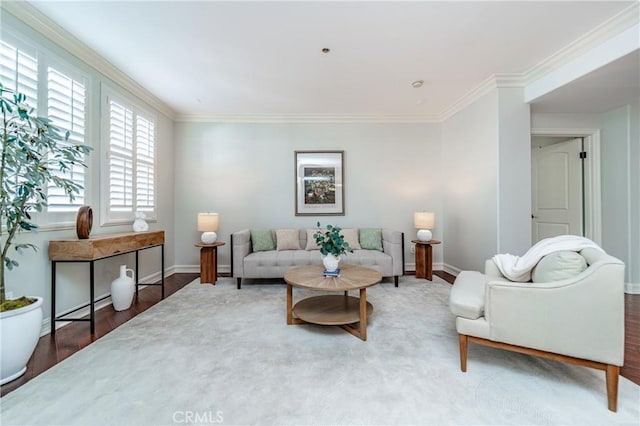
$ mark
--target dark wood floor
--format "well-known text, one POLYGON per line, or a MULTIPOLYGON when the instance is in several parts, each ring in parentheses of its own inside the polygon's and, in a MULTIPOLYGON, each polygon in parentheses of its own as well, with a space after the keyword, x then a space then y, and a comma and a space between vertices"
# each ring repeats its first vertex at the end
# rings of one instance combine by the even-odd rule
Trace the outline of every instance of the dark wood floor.
MULTIPOLYGON (((4 396, 71 355, 90 344, 132 318, 160 301, 160 288, 151 286, 141 290, 138 298, 127 311, 116 312, 110 305, 96 312, 96 332, 94 336, 89 335, 88 324, 76 322, 57 330, 55 337, 48 335, 41 337, 34 353, 28 364, 27 372, 21 377, 0 387, 0 395, 4 396)), ((625 377, 640 385, 640 295, 625 295, 626 322, 625 364, 621 370, 621 374, 625 377)), ((199 274, 175 274, 165 279, 165 291, 167 296, 177 291, 199 276, 199 274)), ((455 277, 442 271, 434 271, 434 274, 453 284, 455 277)))

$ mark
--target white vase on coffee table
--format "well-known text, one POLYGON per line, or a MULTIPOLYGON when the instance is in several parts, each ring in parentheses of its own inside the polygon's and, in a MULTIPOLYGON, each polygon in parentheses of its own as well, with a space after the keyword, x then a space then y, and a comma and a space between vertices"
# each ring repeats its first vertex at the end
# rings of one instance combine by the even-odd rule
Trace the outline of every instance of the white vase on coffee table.
POLYGON ((338 269, 339 264, 340 260, 340 256, 337 256, 337 257, 330 253, 326 254, 328 255, 323 256, 322 261, 323 259, 323 264, 324 266, 327 271, 334 271, 338 269))

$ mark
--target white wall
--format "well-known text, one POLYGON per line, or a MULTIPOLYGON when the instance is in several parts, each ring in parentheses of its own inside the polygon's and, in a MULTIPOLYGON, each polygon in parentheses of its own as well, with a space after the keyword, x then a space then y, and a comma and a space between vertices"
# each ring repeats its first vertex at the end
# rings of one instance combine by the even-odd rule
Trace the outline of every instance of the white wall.
POLYGON ((629 234, 630 244, 630 262, 628 266, 629 280, 628 292, 640 293, 640 102, 630 105, 630 151, 629 155, 630 173, 630 230, 629 234))
MULTIPOLYGON (((232 232, 247 228, 314 227, 317 221, 348 227, 383 227, 405 232, 405 263, 414 264, 414 255, 410 253, 410 240, 414 238, 413 212, 425 209, 436 213, 435 239, 442 238, 442 169, 439 124, 257 124, 177 123, 175 128, 176 208, 176 266, 182 270, 199 266, 198 249, 192 245, 200 239, 195 225, 197 212, 214 211, 220 214, 219 239, 228 244, 218 249, 220 270, 229 271, 229 237, 232 232), (296 217, 294 207, 294 150, 344 150, 345 216, 311 217, 296 217)), ((437 246, 434 251, 434 264, 442 263, 442 251, 437 246)))
MULTIPOLYGON (((100 83, 104 81, 117 89, 123 90, 106 77, 68 53, 61 47, 56 45, 3 10, 1 21, 3 31, 17 31, 19 35, 46 49, 57 57, 80 69, 90 77, 87 89, 88 107, 88 134, 87 143, 94 148, 88 160, 87 204, 92 207, 94 217, 92 235, 112 234, 132 231, 131 224, 116 226, 101 226, 100 208, 101 194, 99 175, 101 134, 100 129, 100 83)), ((20 263, 20 267, 6 273, 7 290, 18 296, 23 294, 44 297, 44 313, 43 330, 47 331, 50 318, 51 274, 51 265, 48 259, 48 241, 76 238, 75 223, 69 223, 65 226, 52 229, 42 229, 36 233, 24 233, 19 235, 16 242, 28 242, 36 245, 39 249, 37 253, 28 250, 14 258, 20 263)), ((174 265, 174 212, 173 121, 160 113, 153 107, 133 97, 134 100, 157 114, 158 221, 150 224, 150 230, 165 230, 165 266, 174 265)), ((89 302, 89 264, 59 264, 57 276, 57 315, 89 302)), ((131 254, 100 261, 95 263, 96 296, 108 295, 111 281, 118 276, 118 265, 126 263, 130 268, 135 265, 135 256, 131 254)), ((140 278, 160 275, 160 248, 140 252, 140 278)), ((128 96, 133 96, 125 91, 128 96)))
POLYGON ((640 205, 638 191, 640 187, 640 162, 638 157, 640 150, 638 104, 626 106, 604 113, 601 118, 603 146, 602 153, 602 185, 603 247, 625 261, 627 282, 633 292, 640 292, 640 240, 639 236, 640 220, 640 205))
POLYGON ((499 166, 498 187, 498 242, 497 253, 503 253, 522 254, 531 247, 531 173, 530 106, 524 102, 522 88, 500 88, 498 92, 498 162, 499 166))
POLYGON ((497 253, 523 254, 530 246, 530 215, 531 211, 530 178, 530 109, 523 99, 523 90, 519 88, 499 88, 491 91, 443 123, 443 162, 446 166, 444 173, 444 211, 446 216, 444 253, 447 270, 454 273, 464 270, 484 270, 484 261, 497 253))
POLYGON ((466 269, 484 270, 484 259, 495 255, 498 245, 498 195, 497 191, 498 173, 498 92, 495 89, 443 123, 443 162, 446 166, 443 171, 444 199, 444 233, 443 250, 447 269, 454 272, 466 269))

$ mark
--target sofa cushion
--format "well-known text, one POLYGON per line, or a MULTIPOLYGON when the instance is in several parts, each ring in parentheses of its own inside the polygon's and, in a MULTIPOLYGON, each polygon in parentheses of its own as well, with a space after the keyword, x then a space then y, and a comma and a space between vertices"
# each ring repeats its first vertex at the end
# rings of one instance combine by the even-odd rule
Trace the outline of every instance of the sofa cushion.
POLYGON ((299 229, 276 229, 276 250, 280 251, 285 250, 300 250, 299 235, 299 229))
POLYGON ((276 248, 273 238, 272 231, 269 229, 251 229, 250 232, 251 235, 252 249, 255 252, 264 251, 275 250, 276 248))
POLYGON ((279 251, 273 250, 269 251, 253 252, 246 256, 243 261, 244 265, 244 277, 251 278, 282 278, 288 269, 297 266, 322 263, 322 259, 319 251, 291 250, 279 251))
POLYGON ((375 250, 371 250, 359 249, 361 250, 356 250, 352 253, 347 253, 341 257, 341 263, 363 266, 377 270, 383 274, 383 271, 393 271, 393 259, 386 253, 375 250))
POLYGON ((534 268, 532 272, 532 281, 537 283, 548 282, 555 282, 574 277, 588 268, 585 258, 575 251, 558 251, 547 255, 542 258, 534 268))
POLYGON ((462 271, 456 278, 450 293, 450 310, 454 315, 470 319, 478 319, 484 315, 485 297, 485 291, 487 283, 494 278, 475 271, 462 271))
POLYGON ((382 240, 382 230, 379 228, 361 228, 359 231, 359 242, 362 249, 374 250, 383 251, 382 240))
POLYGON ((360 250, 361 248, 358 237, 358 233, 357 229, 353 228, 349 228, 345 229, 342 229, 341 234, 344 238, 344 241, 349 244, 349 247, 354 250, 360 250))

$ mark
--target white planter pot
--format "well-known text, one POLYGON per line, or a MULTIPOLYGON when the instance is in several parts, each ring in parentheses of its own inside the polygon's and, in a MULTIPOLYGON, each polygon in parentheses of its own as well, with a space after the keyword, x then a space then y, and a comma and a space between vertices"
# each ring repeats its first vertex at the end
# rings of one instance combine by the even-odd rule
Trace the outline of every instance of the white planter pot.
POLYGON ((332 254, 330 253, 328 254, 322 258, 324 267, 328 271, 335 271, 339 266, 340 256, 336 257, 332 254))
POLYGON ((0 384, 4 384, 16 379, 25 373, 27 364, 38 342, 42 325, 42 318, 43 314, 42 310, 43 298, 39 297, 32 297, 38 300, 36 302, 22 308, 0 313, 0 384))
POLYGON ((111 282, 111 297, 113 306, 116 311, 122 311, 128 309, 132 302, 135 291, 135 285, 133 277, 134 271, 126 268, 126 265, 120 265, 120 276, 111 282), (127 275, 130 270, 131 276, 127 275))

